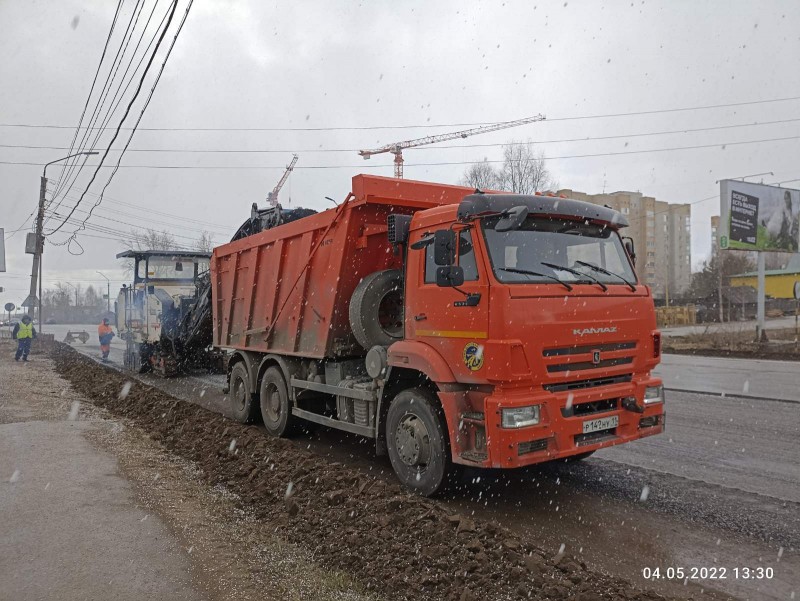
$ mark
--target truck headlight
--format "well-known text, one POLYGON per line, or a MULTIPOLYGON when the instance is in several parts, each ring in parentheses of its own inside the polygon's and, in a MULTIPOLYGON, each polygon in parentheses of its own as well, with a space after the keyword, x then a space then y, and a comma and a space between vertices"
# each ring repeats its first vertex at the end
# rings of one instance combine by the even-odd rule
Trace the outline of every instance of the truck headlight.
POLYGON ((645 405, 662 402, 664 401, 664 393, 663 386, 648 386, 645 390, 644 401, 645 405))
POLYGON ((540 405, 521 407, 511 408, 504 408, 501 413, 502 419, 502 428, 519 428, 538 424, 540 420, 540 405))

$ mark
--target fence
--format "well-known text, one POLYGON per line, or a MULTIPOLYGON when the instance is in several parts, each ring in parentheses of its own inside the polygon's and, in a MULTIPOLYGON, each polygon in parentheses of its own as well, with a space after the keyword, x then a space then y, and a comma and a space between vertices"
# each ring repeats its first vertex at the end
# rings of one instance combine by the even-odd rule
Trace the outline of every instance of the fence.
POLYGON ((694 325, 697 321, 697 310, 695 305, 687 305, 685 306, 678 306, 660 307, 656 309, 657 322, 659 327, 686 325, 694 325))

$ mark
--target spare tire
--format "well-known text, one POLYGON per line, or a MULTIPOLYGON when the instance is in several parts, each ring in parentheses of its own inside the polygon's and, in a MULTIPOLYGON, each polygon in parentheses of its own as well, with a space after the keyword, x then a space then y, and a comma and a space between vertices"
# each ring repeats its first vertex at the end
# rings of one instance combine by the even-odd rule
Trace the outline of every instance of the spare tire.
POLYGON ((366 350, 378 345, 387 346, 403 338, 403 280, 401 270, 385 270, 370 274, 362 279, 356 287, 350 301, 349 312, 349 319, 352 331, 359 344, 366 350))

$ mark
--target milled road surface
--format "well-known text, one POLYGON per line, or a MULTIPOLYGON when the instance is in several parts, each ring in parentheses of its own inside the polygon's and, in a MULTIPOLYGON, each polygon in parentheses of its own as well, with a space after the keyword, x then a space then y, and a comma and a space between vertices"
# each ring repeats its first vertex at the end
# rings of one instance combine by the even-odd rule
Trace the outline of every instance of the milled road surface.
MULTIPOLYGON (((557 552, 562 544, 594 566, 637 581, 646 567, 724 567, 729 571, 726 580, 702 580, 686 585, 723 591, 744 599, 800 599, 800 485, 797 471, 800 460, 800 402, 782 402, 755 397, 756 393, 789 401, 800 401, 800 391, 795 382, 797 363, 666 355, 659 370, 668 388, 694 389, 715 394, 668 392, 666 434, 601 451, 582 464, 550 466, 498 475, 484 472, 471 475, 482 480, 465 486, 462 495, 450 501, 457 510, 466 509, 498 520, 557 552), (745 580, 733 578, 733 568, 771 566, 776 574, 772 580, 745 580), (722 393, 751 395, 753 399, 717 395, 722 393)), ((390 467, 385 458, 376 458, 363 439, 319 428, 312 434, 296 441, 320 453, 372 472, 382 469, 390 479, 390 467)), ((222 376, 189 377, 166 380, 151 376, 139 378, 177 397, 225 414, 228 405, 220 390, 222 376)), ((676 580, 650 583, 656 590, 679 595, 685 584, 676 580)), ((78 350, 97 357, 96 337, 89 343, 72 345, 78 350)))

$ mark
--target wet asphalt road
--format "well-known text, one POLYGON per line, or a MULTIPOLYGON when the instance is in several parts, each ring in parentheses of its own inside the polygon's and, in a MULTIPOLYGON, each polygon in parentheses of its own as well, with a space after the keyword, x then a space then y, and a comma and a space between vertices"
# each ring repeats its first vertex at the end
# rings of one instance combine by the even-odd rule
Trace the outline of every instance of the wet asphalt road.
MULTIPOLYGON (((667 356, 659 369, 668 389, 675 383, 675 374, 687 374, 681 363, 686 359, 693 363, 693 378, 685 377, 679 384, 718 394, 670 391, 667 402, 667 428, 665 434, 603 450, 581 464, 560 464, 503 473, 468 472, 463 488, 450 501, 455 511, 467 511, 506 523, 556 552, 561 544, 596 566, 640 582, 643 568, 659 565, 721 566, 772 565, 777 575, 770 581, 749 582, 738 579, 695 583, 696 587, 714 588, 744 599, 789 599, 792 592, 800 599, 800 445, 800 402, 720 396, 715 381, 734 389, 743 385, 733 377, 750 379, 750 395, 772 382, 788 400, 800 401, 800 390, 789 386, 798 365, 769 361, 773 373, 763 377, 752 371, 754 361, 667 356)), ((374 457, 366 440, 336 431, 317 429, 297 442, 339 461, 391 477, 388 460, 374 457)), ((226 402, 220 391, 222 376, 209 376, 167 379, 145 375, 145 381, 176 396, 225 414, 226 402)), ((683 582, 641 582, 659 590, 679 595, 683 582)), ((94 340, 73 347, 95 358, 99 351, 94 340)), ((121 363, 121 345, 116 345, 111 357, 121 363)))

